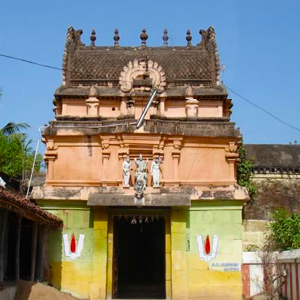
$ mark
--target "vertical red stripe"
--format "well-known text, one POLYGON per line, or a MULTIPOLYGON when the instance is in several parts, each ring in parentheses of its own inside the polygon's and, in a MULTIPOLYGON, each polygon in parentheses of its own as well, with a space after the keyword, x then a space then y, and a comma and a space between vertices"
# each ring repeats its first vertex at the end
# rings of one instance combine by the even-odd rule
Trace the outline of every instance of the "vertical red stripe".
POLYGON ((210 243, 209 235, 207 235, 205 243, 205 252, 208 256, 209 255, 211 250, 210 243))
POLYGON ((250 283, 251 279, 250 270, 250 265, 248 264, 243 264, 242 267, 242 272, 243 290, 243 296, 246 298, 250 297, 250 283))
POLYGON ((76 243, 74 233, 73 234, 71 239, 71 243, 70 248, 71 253, 75 253, 76 251, 76 243))
MULTIPOLYGON (((285 291, 285 296, 287 297, 288 296, 287 289, 288 281, 288 277, 286 278, 285 291)), ((284 268, 288 273, 287 268, 285 262, 284 264, 284 268)))
POLYGON ((295 262, 295 266, 296 282, 296 294, 297 294, 296 296, 298 300, 300 300, 299 287, 300 284, 298 270, 298 263, 295 262))
POLYGON ((290 274, 290 294, 291 298, 289 299, 293 299, 293 282, 292 269, 292 265, 290 262, 289 266, 290 274))

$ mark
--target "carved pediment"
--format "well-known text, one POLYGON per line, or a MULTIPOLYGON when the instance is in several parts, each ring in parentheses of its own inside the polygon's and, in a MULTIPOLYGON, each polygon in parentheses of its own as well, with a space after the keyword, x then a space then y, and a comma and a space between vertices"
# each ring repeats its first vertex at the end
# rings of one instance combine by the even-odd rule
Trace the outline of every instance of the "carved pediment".
POLYGON ((135 59, 133 62, 129 62, 128 65, 124 66, 123 70, 120 75, 119 79, 120 87, 121 91, 125 92, 129 92, 132 90, 140 90, 145 91, 149 90, 153 88, 157 89, 160 94, 164 91, 166 84, 166 80, 165 73, 162 68, 157 62, 154 62, 145 58, 140 59, 135 59))

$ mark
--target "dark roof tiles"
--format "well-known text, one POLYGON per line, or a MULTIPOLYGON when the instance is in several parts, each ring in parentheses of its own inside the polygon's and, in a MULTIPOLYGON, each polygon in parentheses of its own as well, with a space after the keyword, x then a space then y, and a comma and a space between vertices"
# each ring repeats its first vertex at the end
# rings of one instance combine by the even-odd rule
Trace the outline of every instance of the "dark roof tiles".
POLYGON ((214 28, 210 27, 207 31, 201 29, 202 38, 202 42, 196 46, 176 47, 169 47, 165 45, 161 47, 148 47, 144 45, 140 47, 123 47, 119 46, 111 47, 107 47, 85 46, 80 39, 82 32, 81 30, 74 30, 71 26, 68 30, 63 63, 63 84, 69 86, 73 84, 83 84, 96 83, 102 85, 115 81, 118 82, 122 71, 131 61, 143 59, 155 62, 160 66, 165 74, 167 83, 183 85, 190 82, 196 85, 204 81, 208 83, 211 88, 219 84, 219 74, 220 72, 218 50, 216 45, 214 28))
POLYGON ((294 145, 272 144, 246 144, 245 146, 247 159, 253 160, 254 168, 277 168, 289 170, 293 169, 295 170, 299 169, 297 173, 300 172, 300 150, 300 145, 294 145))

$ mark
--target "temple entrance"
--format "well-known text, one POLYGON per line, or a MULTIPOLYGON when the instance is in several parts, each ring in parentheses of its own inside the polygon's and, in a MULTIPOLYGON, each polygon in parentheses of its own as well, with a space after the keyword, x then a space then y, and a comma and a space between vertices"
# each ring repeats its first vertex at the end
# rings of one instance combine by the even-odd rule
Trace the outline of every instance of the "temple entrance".
POLYGON ((124 299, 163 299, 166 297, 165 286, 165 221, 164 217, 145 217, 114 217, 114 245, 113 276, 113 298, 124 299))

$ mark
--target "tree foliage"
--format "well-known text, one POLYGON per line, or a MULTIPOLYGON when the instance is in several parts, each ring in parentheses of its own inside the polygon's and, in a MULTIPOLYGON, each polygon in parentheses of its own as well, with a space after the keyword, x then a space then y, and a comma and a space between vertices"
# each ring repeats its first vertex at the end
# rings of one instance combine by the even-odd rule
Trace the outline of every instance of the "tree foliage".
MULTIPOLYGON (((14 178, 18 178, 22 177, 22 175, 30 173, 32 166, 34 158, 34 151, 30 146, 32 141, 28 139, 26 134, 22 133, 21 134, 21 130, 30 127, 25 123, 17 124, 13 123, 9 123, 0 130, 0 171, 5 173, 10 176, 14 178)), ((42 157, 39 153, 36 160, 35 169, 36 172, 40 170, 42 161, 42 157)))
POLYGON ((0 130, 2 134, 6 136, 22 132, 22 130, 27 129, 30 127, 27 123, 16 123, 10 122, 7 124, 0 130))
POLYGON ((246 155, 245 148, 243 144, 238 148, 239 160, 240 160, 238 165, 237 172, 237 180, 238 184, 242 186, 247 188, 250 196, 251 197, 256 193, 256 189, 254 185, 252 184, 250 179, 252 174, 253 168, 253 161, 249 160, 247 160, 246 155))
POLYGON ((300 248, 300 215, 296 213, 290 213, 281 208, 276 210, 272 215, 272 221, 268 223, 267 239, 267 243, 271 246, 274 251, 280 251, 296 249, 300 248))

